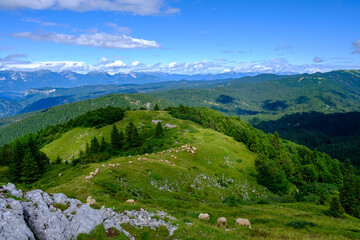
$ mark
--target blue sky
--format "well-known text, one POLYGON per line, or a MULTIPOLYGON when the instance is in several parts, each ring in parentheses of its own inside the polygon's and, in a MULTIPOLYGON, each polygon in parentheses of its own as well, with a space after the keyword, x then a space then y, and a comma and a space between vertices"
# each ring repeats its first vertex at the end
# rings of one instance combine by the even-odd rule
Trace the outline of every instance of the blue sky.
POLYGON ((290 0, 239 0, 235 1, 171 0, 36 0, 29 1, 17 0, 0 0, 0 69, 28 70, 49 69, 55 71, 69 70, 78 72, 105 71, 112 73, 135 71, 157 71, 192 74, 199 73, 217 73, 229 71, 246 72, 304 72, 327 71, 335 69, 360 69, 360 0, 290 0))

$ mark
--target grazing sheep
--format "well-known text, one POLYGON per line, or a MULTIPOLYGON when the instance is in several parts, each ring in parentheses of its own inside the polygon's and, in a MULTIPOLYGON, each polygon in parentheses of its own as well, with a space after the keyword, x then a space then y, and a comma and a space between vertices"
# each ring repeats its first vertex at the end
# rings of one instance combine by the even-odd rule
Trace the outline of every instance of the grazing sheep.
POLYGON ((225 217, 220 217, 219 219, 218 217, 217 223, 217 227, 226 228, 227 224, 226 219, 225 217))
POLYGON ((130 199, 126 201, 126 203, 135 204, 135 200, 131 199, 130 199))
POLYGON ((129 161, 129 164, 132 164, 132 161, 129 161))
POLYGON ((60 174, 57 176, 61 177, 62 175, 62 173, 58 173, 60 174))
POLYGON ((242 226, 246 226, 250 229, 251 229, 251 225, 248 219, 239 218, 237 219, 236 220, 236 225, 242 226))
POLYGON ((91 196, 88 196, 86 203, 88 206, 95 206, 96 205, 96 201, 94 198, 93 200, 91 196))
POLYGON ((209 220, 210 218, 209 214, 205 213, 200 213, 198 217, 199 220, 209 220))

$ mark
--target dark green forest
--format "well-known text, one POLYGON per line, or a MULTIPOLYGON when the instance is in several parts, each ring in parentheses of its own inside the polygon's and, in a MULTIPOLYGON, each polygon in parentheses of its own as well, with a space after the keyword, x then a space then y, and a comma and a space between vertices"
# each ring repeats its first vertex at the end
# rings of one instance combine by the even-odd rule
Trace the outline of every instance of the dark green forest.
POLYGON ((251 123, 254 127, 258 128, 266 132, 273 133, 277 131, 282 138, 290 140, 299 144, 304 145, 312 149, 317 149, 322 152, 325 152, 333 158, 338 159, 343 162, 349 160, 352 164, 358 168, 360 167, 360 112, 355 112, 343 113, 327 114, 316 112, 311 112, 307 113, 299 113, 286 115, 278 120, 272 121, 262 121, 257 118, 253 119, 251 123))

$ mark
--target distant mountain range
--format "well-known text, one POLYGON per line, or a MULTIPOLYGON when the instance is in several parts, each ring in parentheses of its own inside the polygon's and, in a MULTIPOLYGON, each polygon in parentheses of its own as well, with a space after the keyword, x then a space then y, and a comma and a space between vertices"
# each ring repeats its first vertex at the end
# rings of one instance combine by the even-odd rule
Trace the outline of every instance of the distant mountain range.
POLYGON ((167 81, 190 80, 212 80, 223 79, 240 78, 246 76, 253 76, 259 74, 255 72, 249 73, 243 73, 231 72, 216 74, 198 74, 194 75, 172 74, 157 72, 140 72, 120 73, 112 75, 104 72, 90 72, 86 74, 81 74, 69 71, 58 72, 54 72, 47 70, 34 71, 30 72, 20 71, 0 71, 0 98, 12 98, 17 97, 17 93, 22 92, 22 93, 31 88, 41 88, 45 87, 64 88, 76 87, 86 85, 126 84, 141 84, 167 81))

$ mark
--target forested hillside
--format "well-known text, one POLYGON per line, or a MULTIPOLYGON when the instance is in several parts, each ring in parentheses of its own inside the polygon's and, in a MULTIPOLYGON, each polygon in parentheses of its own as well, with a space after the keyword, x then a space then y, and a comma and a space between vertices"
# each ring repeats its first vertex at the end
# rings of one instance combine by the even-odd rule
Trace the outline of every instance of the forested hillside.
POLYGON ((19 116, 13 117, 15 121, 11 124, 4 127, 0 128, 0 145, 10 142, 18 137, 19 137, 28 133, 36 133, 40 130, 45 128, 48 126, 66 122, 67 121, 85 113, 88 111, 109 106, 136 109, 144 108, 145 109, 152 109, 157 104, 162 108, 172 105, 169 102, 163 99, 156 98, 140 94, 116 94, 114 95, 109 95, 94 99, 91 99, 75 103, 62 105, 41 111, 34 114, 26 114, 24 119, 18 120, 19 116))
MULTIPOLYGON (((316 111, 328 113, 358 111, 360 104, 360 100, 359 96, 360 90, 360 72, 355 71, 335 71, 327 73, 321 73, 276 77, 272 75, 260 75, 254 78, 254 82, 242 82, 242 79, 230 81, 226 83, 220 84, 215 88, 200 90, 196 89, 178 90, 171 90, 166 92, 154 93, 151 95, 167 99, 177 105, 181 104, 198 107, 205 106, 220 111, 229 115, 281 115, 287 113, 316 111)), ((251 79, 250 76, 245 79, 251 79)))
POLYGON ((253 119, 251 123, 254 127, 258 128, 266 132, 273 133, 277 131, 282 138, 290 140, 299 144, 307 146, 312 149, 317 149, 322 152, 325 152, 331 156, 344 162, 348 159, 355 167, 360 167, 360 112, 355 112, 343 113, 327 114, 316 112, 311 112, 309 113, 299 113, 287 115, 275 121, 262 121, 257 118, 253 119))

